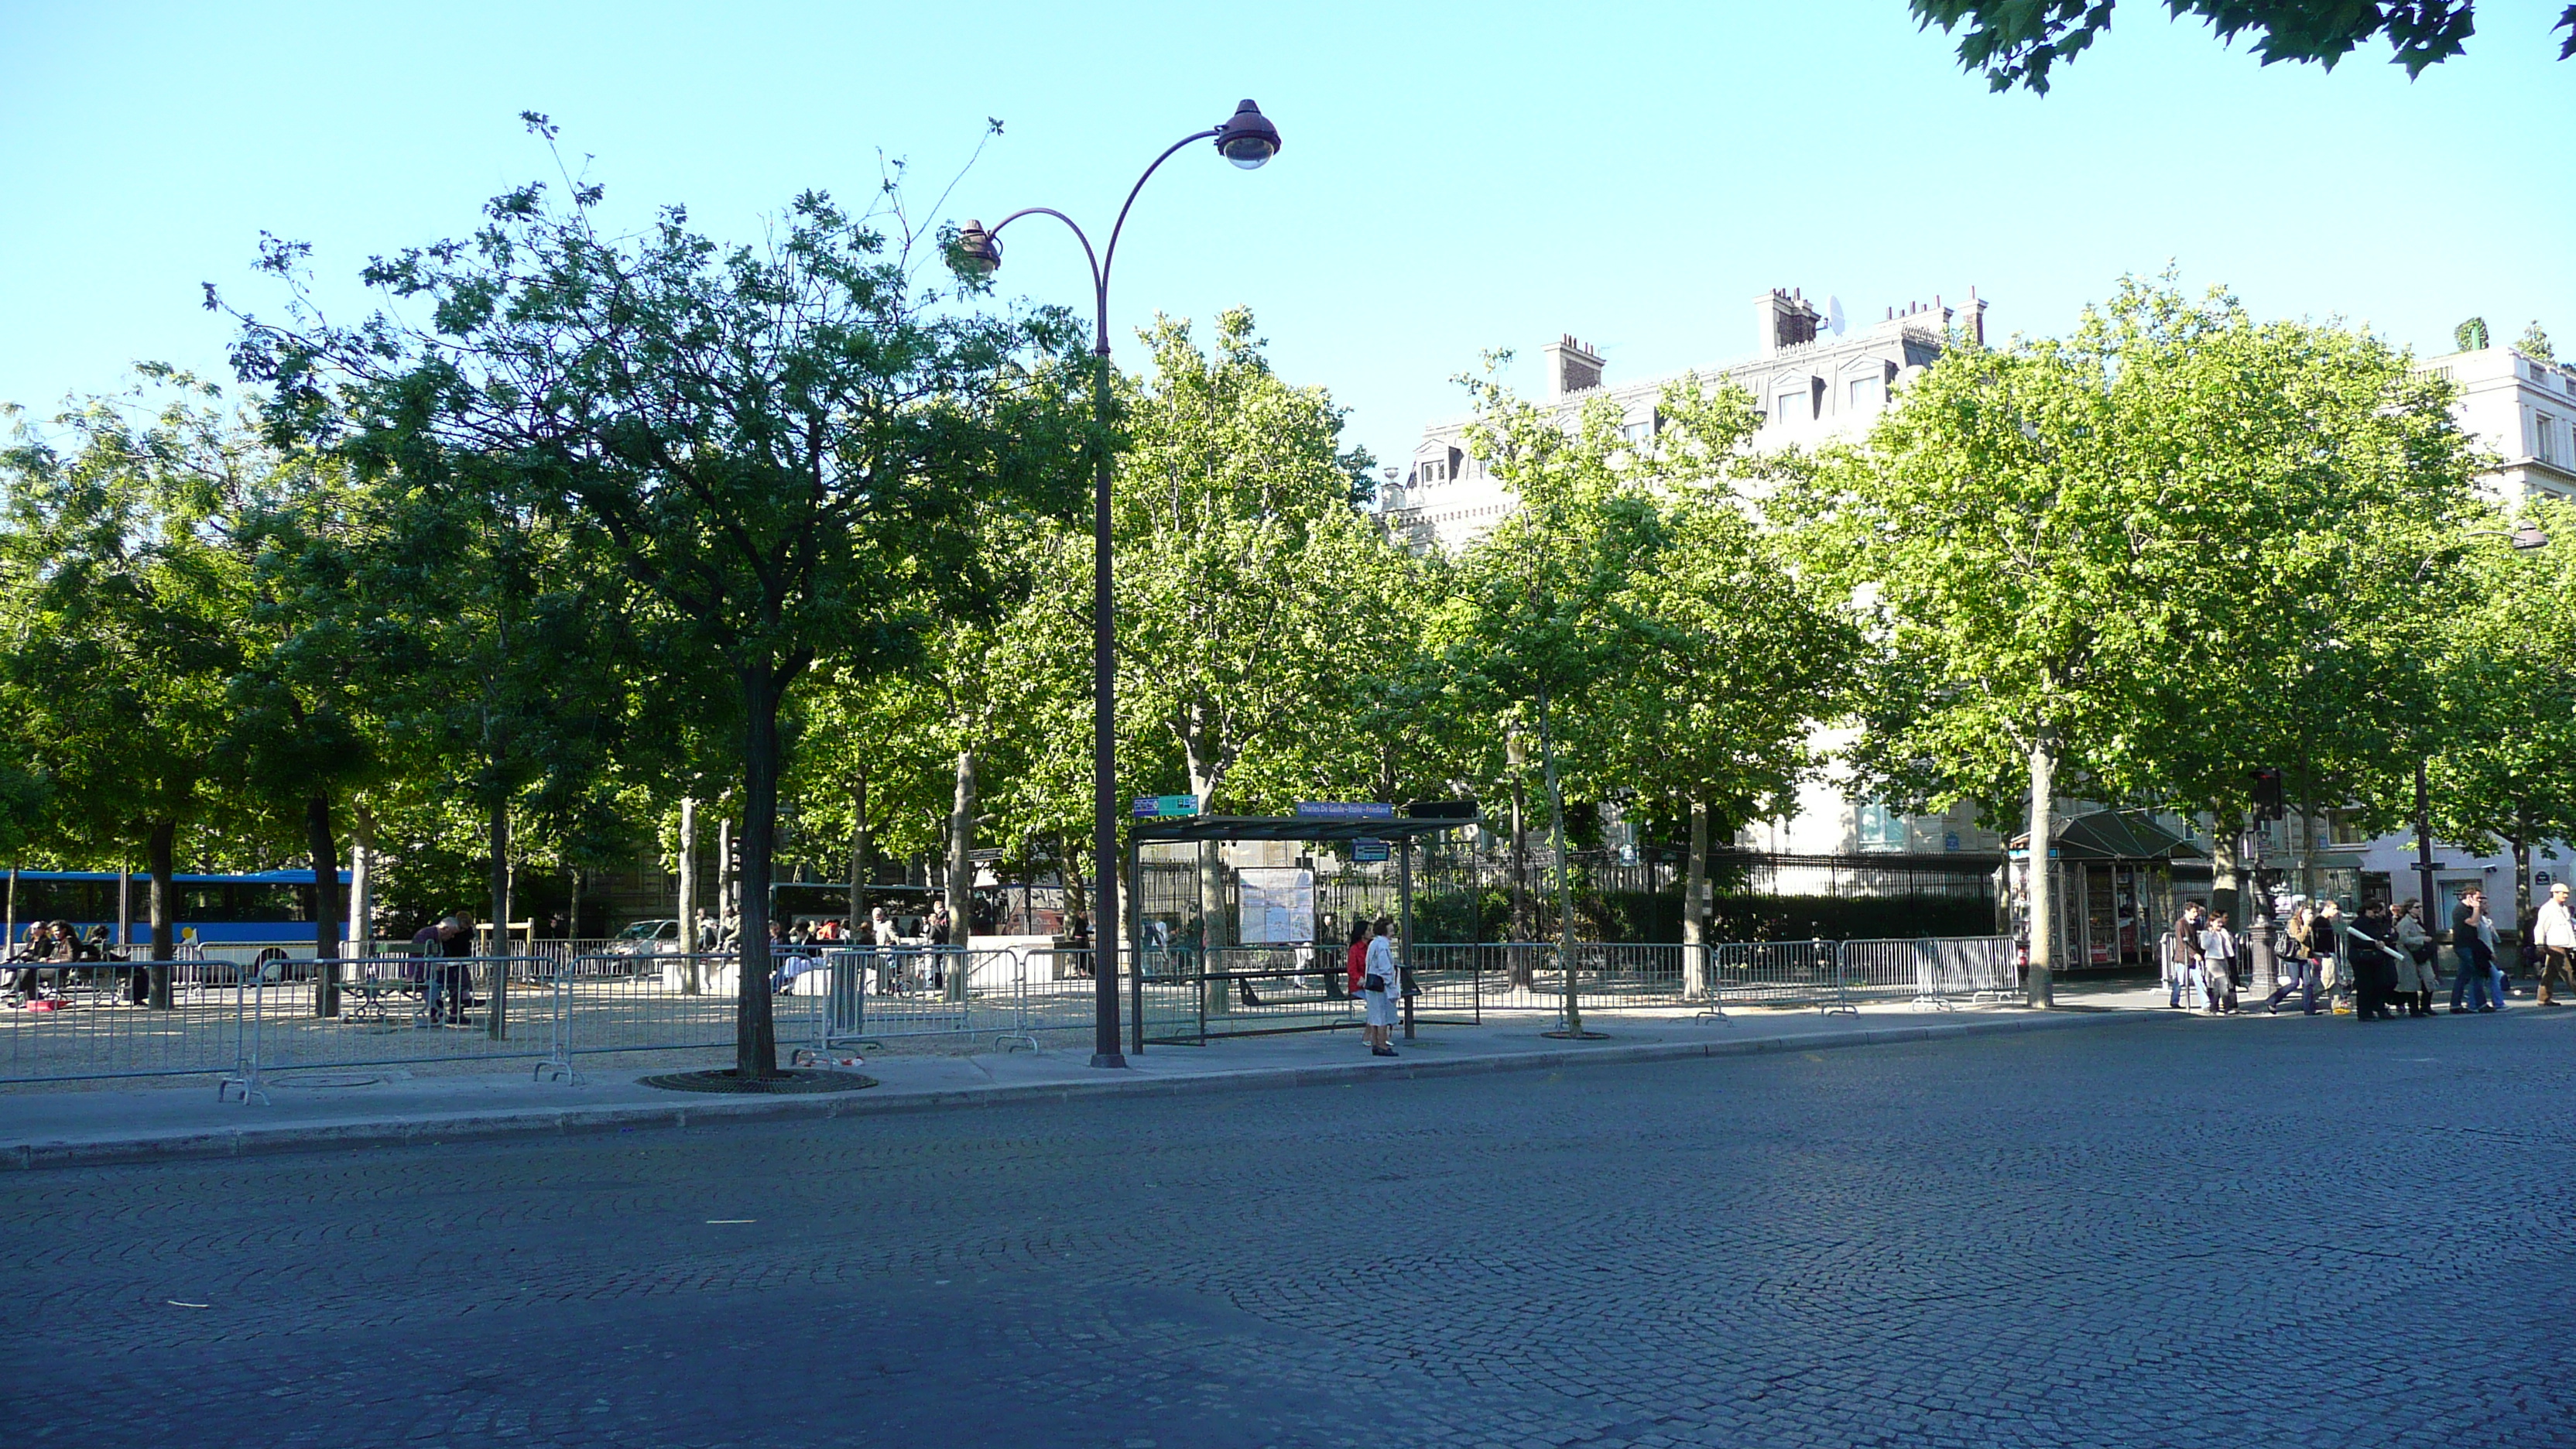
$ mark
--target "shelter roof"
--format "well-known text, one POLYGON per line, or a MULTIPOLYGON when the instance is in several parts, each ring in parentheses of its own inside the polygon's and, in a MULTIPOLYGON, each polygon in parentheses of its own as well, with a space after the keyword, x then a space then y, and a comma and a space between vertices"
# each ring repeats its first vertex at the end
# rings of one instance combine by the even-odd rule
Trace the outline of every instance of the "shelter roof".
POLYGON ((1363 839, 1398 840, 1417 838, 1478 823, 1472 818, 1346 818, 1315 816, 1276 817, 1202 815, 1136 820, 1131 835, 1137 842, 1258 841, 1351 841, 1363 839))
MULTIPOLYGON (((2150 812, 2142 809, 2101 810, 2066 820, 2055 832, 2053 854, 2060 860, 2167 860, 2204 858, 2205 852, 2190 841, 2153 822, 2150 812)), ((2013 847, 2027 848, 2027 832, 2012 840, 2013 847)))

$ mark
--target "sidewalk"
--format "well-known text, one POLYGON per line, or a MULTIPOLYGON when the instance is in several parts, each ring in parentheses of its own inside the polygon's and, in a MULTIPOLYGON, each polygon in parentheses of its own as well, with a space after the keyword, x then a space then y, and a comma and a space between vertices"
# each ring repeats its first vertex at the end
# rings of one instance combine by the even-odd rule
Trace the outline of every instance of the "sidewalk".
POLYGON ((318 1069, 268 1077, 266 1105, 219 1101, 210 1078, 132 1088, 0 1094, 0 1167, 35 1168, 542 1133, 681 1127, 736 1120, 802 1119, 1057 1100, 1117 1093, 1159 1095, 1832 1048, 2147 1019, 2145 992, 2061 994, 2066 1010, 2044 1014, 2003 1007, 1930 1013, 1878 1007, 1859 1015, 1827 1016, 1811 1011, 1741 1011, 1720 1022, 1673 1011, 1586 1015, 1603 1040, 1567 1043, 1542 1037, 1554 1018, 1533 1012, 1474 1026, 1426 1027, 1391 1060, 1370 1058, 1351 1030, 1235 1039, 1200 1047, 1152 1047, 1117 1072, 1090 1068, 1087 1050, 936 1055, 870 1054, 863 1070, 879 1084, 865 1090, 811 1095, 742 1097, 669 1091, 640 1084, 646 1075, 709 1065, 702 1055, 677 1063, 643 1051, 579 1059, 580 1082, 535 1082, 522 1062, 461 1074, 416 1075, 399 1069, 318 1069))

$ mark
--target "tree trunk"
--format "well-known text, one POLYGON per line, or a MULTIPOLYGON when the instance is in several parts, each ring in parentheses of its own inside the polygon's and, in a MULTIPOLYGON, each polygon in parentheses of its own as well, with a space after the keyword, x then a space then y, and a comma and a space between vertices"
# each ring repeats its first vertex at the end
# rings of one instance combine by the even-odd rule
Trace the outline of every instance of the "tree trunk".
POLYGON ((498 959, 489 964, 487 1035, 494 1040, 507 1039, 506 999, 509 959, 515 952, 509 926, 511 912, 510 825, 506 796, 489 802, 487 821, 487 885, 493 927, 485 949, 487 955, 498 959))
POLYGON ((306 830, 315 890, 316 984, 313 1012, 317 1017, 336 1017, 339 1013, 339 904, 338 861, 328 793, 316 792, 306 802, 306 830))
POLYGON ((146 837, 146 865, 150 880, 148 908, 151 934, 149 1001, 153 1009, 172 1009, 173 999, 171 962, 175 956, 175 913, 176 899, 174 883, 175 820, 155 821, 146 837))
POLYGON ((740 925, 738 950, 736 1076, 745 1079, 770 1079, 779 1075, 770 993, 769 896, 775 840, 780 749, 777 728, 780 690, 772 668, 765 664, 745 668, 741 677, 746 724, 742 858, 739 880, 740 925))
POLYGON ((1065 931, 1070 934, 1072 916, 1088 911, 1088 899, 1078 846, 1073 837, 1060 834, 1057 839, 1057 856, 1065 931))
POLYGON ((582 935, 581 926, 583 871, 578 864, 568 866, 568 908, 565 922, 564 939, 568 942, 580 939, 582 935))
MULTIPOLYGON (((948 865, 945 897, 950 916, 949 945, 961 948, 971 945, 972 859, 977 792, 977 758, 973 750, 960 750, 956 760, 953 798, 948 834, 948 865)), ((962 953, 952 957, 945 978, 947 998, 952 1001, 966 1001, 968 994, 968 957, 962 953)))
POLYGON ((1695 800, 1689 804, 1690 834, 1686 865, 1681 928, 1686 998, 1701 999, 1708 997, 1713 976, 1706 937, 1710 905, 1708 885, 1709 821, 1706 803, 1695 800))
POLYGON ((375 956, 373 934, 373 863, 374 819, 371 808, 361 800, 352 802, 351 887, 347 937, 353 948, 352 954, 362 958, 375 956))
POLYGON ((2053 796, 2057 743, 2054 733, 2043 730, 2029 751, 2029 809, 2028 890, 2030 925, 2029 961, 2025 983, 2025 1005, 2036 1008, 2053 1007, 2055 885, 2051 849, 2053 830, 2053 796))
POLYGON ((2240 865, 2237 849, 2237 821, 2230 815, 2214 815, 2212 858, 2213 884, 2210 908, 2214 914, 2224 915, 2232 924, 2243 924, 2238 911, 2241 891, 2240 865))
POLYGON ((1564 836, 1563 809, 1553 750, 1547 691, 1542 685, 1537 694, 1544 774, 1551 814, 1551 834, 1556 864, 1560 966, 1563 975, 1562 1032, 1579 1040, 1584 1034, 1580 1013, 1577 963, 1574 948, 1567 857, 1564 836))
POLYGON ((700 994, 699 955, 700 946, 697 928, 697 887, 694 855, 695 797, 683 797, 680 804, 677 850, 677 948, 680 953, 678 979, 680 993, 687 995, 700 994))
MULTIPOLYGON (((873 871, 872 854, 872 839, 868 822, 868 779, 863 773, 852 782, 853 826, 849 867, 848 908, 848 926, 853 936, 868 929, 869 915, 868 888, 873 871)), ((873 936, 869 935, 867 944, 873 948, 873 936)))

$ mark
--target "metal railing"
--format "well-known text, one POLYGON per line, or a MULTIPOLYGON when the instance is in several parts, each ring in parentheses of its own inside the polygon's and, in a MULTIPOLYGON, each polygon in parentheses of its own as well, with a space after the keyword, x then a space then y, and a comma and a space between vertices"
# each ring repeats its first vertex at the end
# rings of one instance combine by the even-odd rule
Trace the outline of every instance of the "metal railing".
MULTIPOLYGON (((133 974, 150 963, 74 963, 48 967, 41 999, 0 1014, 0 1083, 220 1074, 225 1092, 257 1097, 263 1073, 481 1060, 529 1060, 535 1075, 571 1078, 577 1057, 607 1053, 730 1048, 736 1038, 741 961, 731 953, 645 955, 547 949, 528 954, 460 958, 383 956, 317 962, 256 946, 195 947, 170 964, 166 1007, 133 1004, 133 974)), ((1699 944, 1576 943, 1570 961, 1555 943, 1418 944, 1410 954, 1406 1016, 1409 1026, 1481 1023, 1489 1011, 1560 1011, 1569 964, 1584 1011, 1757 1006, 1849 1011, 1865 1000, 1901 1000, 1926 1010, 2015 997, 2021 972, 2009 937, 1699 944)), ((1095 1014, 1090 951, 911 947, 790 949, 774 956, 770 993, 777 1038, 802 1063, 898 1038, 952 1037, 1036 1048, 1040 1032, 1088 1030, 1095 1014)), ((1132 956, 1124 987, 1132 1047, 1357 1025, 1361 1004, 1347 993, 1343 950, 1323 945, 1147 949, 1132 956)))

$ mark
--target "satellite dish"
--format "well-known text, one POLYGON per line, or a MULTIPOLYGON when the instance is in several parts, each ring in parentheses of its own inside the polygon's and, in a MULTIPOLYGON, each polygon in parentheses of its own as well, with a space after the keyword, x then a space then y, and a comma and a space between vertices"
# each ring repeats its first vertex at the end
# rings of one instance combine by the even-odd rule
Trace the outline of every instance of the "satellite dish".
POLYGON ((1845 332, 1846 322, 1845 315, 1838 296, 1829 296, 1827 307, 1827 325, 1830 332, 1837 337, 1845 332))

